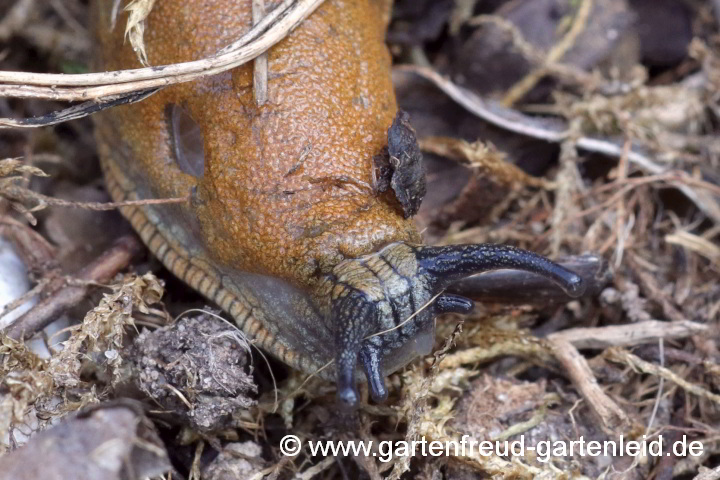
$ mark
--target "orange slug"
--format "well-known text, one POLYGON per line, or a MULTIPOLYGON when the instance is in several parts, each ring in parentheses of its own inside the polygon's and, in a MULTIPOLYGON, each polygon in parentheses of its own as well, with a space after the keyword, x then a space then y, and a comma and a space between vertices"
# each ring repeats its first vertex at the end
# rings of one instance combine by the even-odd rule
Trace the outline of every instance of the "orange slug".
MULTIPOLYGON (((398 114, 391 78, 391 59, 384 40, 390 6, 388 0, 328 0, 286 38, 269 50, 267 100, 260 106, 253 96, 253 64, 247 64, 215 76, 166 88, 142 102, 105 111, 96 119, 96 137, 109 191, 116 201, 191 196, 187 203, 122 208, 122 212, 157 258, 174 274, 221 307, 253 342, 293 367, 312 374, 330 362, 321 375, 336 380, 339 403, 352 406, 358 403, 356 377, 363 373, 374 401, 386 399, 385 376, 433 348, 435 315, 446 312, 468 313, 473 307, 471 300, 442 292, 452 282, 485 270, 509 268, 536 272, 553 280, 571 294, 582 293, 581 277, 538 255, 503 245, 425 246, 411 219, 424 191, 424 175, 416 164, 419 151, 405 115, 398 114), (402 175, 391 175, 392 190, 378 186, 388 182, 383 170, 410 170, 408 186, 402 175), (377 167, 384 154, 389 160, 383 168, 377 167)), ((247 31, 253 25, 251 0, 165 0, 155 3, 146 25, 145 42, 150 64, 159 65, 200 59, 215 53, 247 31)), ((94 10, 98 68, 107 71, 140 67, 131 46, 124 44, 122 28, 110 28, 112 0, 97 0, 94 10)), ((268 12, 278 3, 266 0, 268 12)))

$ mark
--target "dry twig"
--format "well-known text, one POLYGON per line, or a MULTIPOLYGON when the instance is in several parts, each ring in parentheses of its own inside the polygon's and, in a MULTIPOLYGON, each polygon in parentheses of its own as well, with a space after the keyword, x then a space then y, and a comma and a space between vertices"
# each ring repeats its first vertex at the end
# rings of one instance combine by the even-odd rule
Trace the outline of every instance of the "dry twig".
POLYGON ((449 137, 426 137, 419 141, 420 148, 424 151, 448 158, 473 168, 478 168, 488 177, 496 180, 502 184, 513 187, 522 186, 529 186, 548 189, 553 189, 555 185, 543 178, 533 177, 506 159, 504 154, 479 141, 470 143, 463 140, 449 137))
POLYGON ((644 360, 619 347, 614 347, 605 351, 604 356, 609 360, 625 364, 641 372, 655 375, 674 383, 689 392, 712 401, 720 406, 720 395, 715 394, 700 386, 687 381, 671 370, 651 363, 644 360))
POLYGON ((129 206, 169 204, 185 203, 189 201, 189 197, 182 197, 159 199, 130 200, 119 202, 79 202, 66 200, 47 196, 26 188, 13 184, 0 185, 0 194, 16 201, 24 201, 33 200, 38 202, 37 206, 32 208, 32 211, 37 211, 47 205, 60 207, 75 208, 81 208, 90 210, 103 211, 115 210, 122 207, 129 206))
POLYGON ((585 28, 593 6, 593 0, 583 0, 579 6, 571 27, 562 39, 550 50, 545 59, 543 67, 537 68, 530 72, 509 89, 502 101, 503 105, 507 106, 511 106, 521 99, 524 95, 528 93, 547 72, 547 66, 556 63, 568 52, 585 28))
POLYGON ((127 235, 119 239, 107 250, 94 261, 81 270, 75 277, 87 283, 66 285, 64 279, 59 279, 54 282, 55 290, 46 298, 39 302, 23 315, 17 319, 4 332, 11 338, 17 340, 29 338, 53 321, 62 311, 77 304, 87 293, 90 283, 98 283, 107 282, 119 271, 127 266, 131 260, 142 248, 135 236, 127 235))
POLYGON ((70 75, 21 72, 0 72, 0 96, 23 98, 36 98, 52 100, 79 101, 95 100, 104 101, 109 97, 140 92, 214 75, 246 63, 266 51, 285 37, 322 4, 323 0, 285 0, 280 5, 266 16, 248 32, 235 42, 206 59, 169 65, 111 72, 70 75))
MULTIPOLYGON (((266 51, 254 59, 253 72, 253 85, 255 101, 258 106, 262 106, 266 103, 268 94, 268 54, 266 51)), ((257 25, 262 20, 266 14, 266 9, 264 0, 252 0, 252 7, 253 25, 257 25)))
POLYGON ((576 348, 581 349, 587 348, 602 349, 614 346, 631 346, 655 342, 661 339, 673 339, 684 338, 700 334, 707 334, 711 331, 707 325, 689 321, 673 322, 667 322, 654 320, 623 325, 588 328, 576 328, 559 331, 548 336, 551 341, 563 341, 568 342, 576 348))
POLYGON ((599 386, 586 360, 571 343, 563 340, 550 340, 553 354, 563 367, 577 389, 586 400, 592 412, 598 417, 602 429, 610 436, 629 433, 631 426, 630 420, 627 415, 599 386))

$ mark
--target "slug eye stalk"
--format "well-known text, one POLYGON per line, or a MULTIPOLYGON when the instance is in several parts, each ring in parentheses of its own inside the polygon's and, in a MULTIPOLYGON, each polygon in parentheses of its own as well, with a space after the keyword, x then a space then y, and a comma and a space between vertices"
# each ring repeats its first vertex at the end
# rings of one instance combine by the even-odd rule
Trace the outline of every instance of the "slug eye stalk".
POLYGON ((383 402, 388 396, 384 376, 404 366, 418 356, 430 353, 434 340, 434 317, 439 314, 451 312, 468 314, 473 310, 473 302, 465 297, 442 292, 451 284, 466 277, 491 270, 512 269, 530 272, 543 276, 557 284, 571 297, 576 298, 583 294, 585 287, 580 276, 540 255, 510 246, 487 244, 446 246, 442 247, 413 247, 403 243, 396 243, 366 257, 346 261, 336 267, 331 313, 335 342, 335 362, 338 399, 341 405, 354 409, 358 402, 355 380, 356 370, 362 370, 366 377, 371 396, 375 402, 383 402))
POLYGON ((585 287, 581 277, 573 272, 542 256, 529 251, 510 246, 491 244, 472 244, 436 247, 422 247, 416 250, 416 254, 421 274, 426 276, 435 290, 440 290, 459 280, 475 274, 492 270, 505 269, 520 270, 538 274, 547 278, 561 287, 569 297, 576 298, 583 294, 585 287))

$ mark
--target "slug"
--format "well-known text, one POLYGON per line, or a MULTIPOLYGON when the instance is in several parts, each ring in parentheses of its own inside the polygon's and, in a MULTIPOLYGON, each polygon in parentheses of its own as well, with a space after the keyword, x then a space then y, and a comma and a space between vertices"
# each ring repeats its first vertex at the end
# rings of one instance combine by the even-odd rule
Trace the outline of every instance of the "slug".
MULTIPOLYGON (((377 188, 377 158, 390 155, 389 169, 419 163, 396 158, 406 150, 416 157, 418 150, 406 117, 398 113, 391 78, 391 59, 384 40, 391 4, 385 0, 328 0, 286 38, 269 50, 267 100, 261 104, 253 97, 253 64, 248 64, 203 80, 167 87, 139 104, 118 107, 96 116, 96 139, 108 189, 115 201, 189 196, 188 203, 122 207, 122 212, 155 256, 174 274, 226 311, 250 340, 294 368, 336 380, 338 402, 351 407, 359 403, 356 378, 364 375, 374 402, 387 399, 385 377, 433 348, 435 316, 446 312, 470 313, 474 304, 465 297, 442 292, 455 281, 482 271, 505 268, 531 271, 551 279, 575 297, 583 291, 582 280, 578 275, 534 253, 503 245, 425 246, 411 218, 424 191, 424 177, 413 170, 410 183, 422 186, 408 196, 400 176, 389 181, 398 189, 377 188)), ((201 59, 226 46, 253 25, 251 0, 157 1, 146 23, 145 42, 150 64, 159 65, 201 59)), ((94 7, 98 68, 107 71, 140 67, 120 28, 110 28, 112 0, 96 0, 94 7)), ((279 3, 266 0, 268 12, 279 3)))

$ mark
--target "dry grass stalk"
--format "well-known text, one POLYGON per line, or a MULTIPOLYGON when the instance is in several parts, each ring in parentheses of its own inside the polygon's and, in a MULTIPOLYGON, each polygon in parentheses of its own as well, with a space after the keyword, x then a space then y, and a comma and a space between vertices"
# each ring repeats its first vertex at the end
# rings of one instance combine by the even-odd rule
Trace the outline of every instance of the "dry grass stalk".
POLYGON ((716 265, 720 263, 720 247, 716 244, 705 238, 686 231, 679 231, 665 236, 665 241, 670 244, 681 246, 706 258, 716 265))
POLYGON ((515 188, 523 186, 529 186, 550 189, 555 188, 554 184, 543 178, 532 177, 513 164, 507 161, 505 154, 479 141, 471 143, 463 140, 449 137, 428 137, 420 140, 420 147, 423 151, 446 157, 474 168, 480 169, 484 175, 502 184, 515 188))
POLYGON ((673 322, 667 322, 654 320, 624 325, 588 328, 576 328, 558 331, 548 336, 550 340, 559 340, 568 342, 576 348, 581 349, 587 348, 600 349, 616 346, 632 346, 655 342, 661 339, 670 339, 687 338, 694 335, 710 334, 710 326, 703 324, 689 321, 673 322))
POLYGON ((531 90, 532 90, 539 80, 547 74, 548 69, 546 65, 551 65, 559 61, 572 47, 577 39, 584 30, 587 24, 593 5, 593 0, 583 0, 578 7, 570 28, 563 38, 556 44, 551 49, 544 60, 544 66, 535 69, 530 72, 509 89, 502 101, 503 105, 507 106, 511 106, 517 102, 531 90))
POLYGON ((720 395, 715 394, 700 386, 689 382, 671 370, 651 363, 644 360, 619 347, 613 347, 604 353, 605 358, 617 362, 623 363, 638 371, 658 376, 676 384, 685 390, 698 396, 710 400, 720 406, 720 395))
POLYGON ((588 403, 591 410, 598 418, 601 428, 610 436, 615 436, 621 434, 627 434, 631 431, 632 425, 628 416, 600 387, 585 358, 569 342, 561 340, 551 340, 552 350, 555 357, 565 370, 572 382, 588 403))
MULTIPOLYGON (((265 52, 254 59, 253 72, 253 88, 256 105, 261 106, 266 103, 268 94, 268 53, 265 52)), ((252 8, 253 24, 256 25, 265 17, 266 11, 265 0, 252 0, 252 8)))
POLYGON ((246 63, 266 51, 286 36, 306 18, 322 4, 323 0, 285 0, 242 37, 213 56, 200 60, 169 65, 121 71, 70 75, 21 72, 0 72, 0 96, 20 98, 38 98, 51 100, 82 101, 92 100, 101 101, 109 97, 140 92, 177 83, 186 82, 214 75, 246 63))

